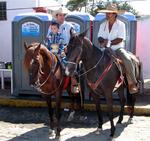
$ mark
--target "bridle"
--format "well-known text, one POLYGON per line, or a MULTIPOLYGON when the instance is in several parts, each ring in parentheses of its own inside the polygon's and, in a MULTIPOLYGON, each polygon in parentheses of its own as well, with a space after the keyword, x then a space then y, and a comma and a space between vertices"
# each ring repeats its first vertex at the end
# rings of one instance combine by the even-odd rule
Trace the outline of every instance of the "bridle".
MULTIPOLYGON (((88 69, 88 70, 83 73, 79 74, 78 77, 80 77, 88 73, 97 67, 98 65, 101 61, 104 56, 104 51, 103 51, 101 56, 97 63, 92 67, 88 69)), ((68 64, 72 64, 76 66, 76 69, 78 64, 76 62, 68 61, 67 62, 68 64)))
MULTIPOLYGON (((55 72, 55 70, 57 65, 58 64, 54 62, 54 57, 53 57, 52 58, 52 66, 51 64, 52 67, 50 69, 49 74, 45 80, 45 81, 41 83, 39 81, 39 77, 38 79, 35 83, 35 84, 39 84, 35 86, 36 89, 40 89, 44 84, 45 86, 45 84, 48 80, 53 72, 55 72), (37 82, 39 83, 36 83, 37 82)), ((52 53, 52 57, 53 55, 52 53)))

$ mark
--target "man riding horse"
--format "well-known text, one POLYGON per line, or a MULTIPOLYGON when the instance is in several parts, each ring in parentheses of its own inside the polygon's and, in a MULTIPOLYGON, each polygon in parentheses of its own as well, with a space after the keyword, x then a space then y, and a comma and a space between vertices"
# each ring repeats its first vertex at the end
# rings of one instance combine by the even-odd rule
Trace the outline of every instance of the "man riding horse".
POLYGON ((125 24, 121 21, 117 19, 117 15, 121 13, 123 13, 123 11, 119 11, 116 4, 109 4, 106 9, 107 10, 100 10, 100 12, 105 13, 106 13, 106 21, 103 22, 100 26, 98 34, 98 39, 101 48, 107 48, 111 49, 111 52, 115 52, 115 53, 119 59, 120 58, 123 62, 123 66, 124 64, 127 79, 128 83, 128 87, 131 94, 137 93, 138 91, 137 82, 134 70, 134 66, 131 58, 127 51, 125 50, 124 46, 124 42, 126 37, 126 33, 125 24))
MULTIPOLYGON (((66 21, 65 20, 66 13, 67 15, 69 12, 69 10, 64 7, 62 7, 52 13, 54 18, 55 18, 56 21, 59 25, 59 33, 60 33, 63 40, 63 49, 62 53, 63 51, 63 57, 61 53, 61 55, 60 59, 61 58, 66 58, 65 57, 64 51, 65 53, 67 52, 67 48, 66 47, 69 42, 70 38, 70 34, 71 32, 74 33, 75 33, 75 32, 74 28, 72 24, 66 21)), ((72 77, 71 80, 71 85, 73 94, 74 93, 78 93, 79 91, 79 90, 76 78, 72 77)), ((63 67, 64 68, 65 68, 66 62, 66 60, 65 59, 62 61, 61 59, 60 61, 63 67)), ((47 38, 48 38, 51 32, 52 32, 50 27, 47 34, 47 38)), ((57 37, 56 37, 58 41, 59 41, 57 37)), ((62 42, 61 45, 62 47, 62 42)))

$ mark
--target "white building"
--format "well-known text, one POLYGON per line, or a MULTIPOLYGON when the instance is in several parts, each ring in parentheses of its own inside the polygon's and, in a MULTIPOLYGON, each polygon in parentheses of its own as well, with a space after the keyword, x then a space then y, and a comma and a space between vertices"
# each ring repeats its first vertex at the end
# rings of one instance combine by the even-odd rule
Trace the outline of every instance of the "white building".
POLYGON ((11 62, 12 60, 12 43, 11 22, 12 22, 14 17, 19 14, 27 12, 31 12, 35 11, 32 9, 35 7, 46 7, 50 8, 52 7, 54 8, 60 6, 58 3, 52 0, 0 0, 0 62, 11 62), (4 12, 5 7, 6 9, 6 16, 5 18, 5 12, 2 18, 2 13, 3 12, 4 12), (6 7, 5 6, 6 3, 6 7), (5 19, 6 17, 6 21, 5 19))

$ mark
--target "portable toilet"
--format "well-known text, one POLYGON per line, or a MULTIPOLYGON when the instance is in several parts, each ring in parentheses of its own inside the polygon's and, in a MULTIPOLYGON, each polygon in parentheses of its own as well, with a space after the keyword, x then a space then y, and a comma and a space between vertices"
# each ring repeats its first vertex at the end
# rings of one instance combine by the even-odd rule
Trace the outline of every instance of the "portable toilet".
POLYGON ((65 20, 69 22, 74 26, 75 30, 77 33, 81 33, 85 31, 87 29, 88 29, 86 37, 87 36, 91 41, 92 39, 92 26, 94 18, 93 16, 88 13, 82 12, 69 12, 71 13, 67 14, 65 20))
POLYGON ((27 94, 39 94, 35 89, 30 87, 29 84, 29 80, 27 72, 25 72, 23 64, 24 54, 25 54, 24 43, 25 42, 28 44, 30 44, 34 42, 43 42, 46 36, 48 28, 49 25, 52 20, 52 16, 48 14, 44 13, 26 13, 18 15, 13 19, 12 26, 12 43, 13 69, 13 82, 14 86, 13 87, 14 95, 27 94))
MULTIPOLYGON (((125 12, 124 14, 118 15, 118 19, 125 23, 126 29, 126 36, 125 47, 127 50, 132 52, 133 53, 137 52, 136 51, 136 37, 137 25, 137 21, 135 15, 133 15, 133 14, 129 12, 125 12)), ((94 21, 93 22, 93 42, 95 46, 99 46, 98 39, 98 33, 101 22, 102 24, 106 19, 105 13, 98 13, 95 17, 94 21)))

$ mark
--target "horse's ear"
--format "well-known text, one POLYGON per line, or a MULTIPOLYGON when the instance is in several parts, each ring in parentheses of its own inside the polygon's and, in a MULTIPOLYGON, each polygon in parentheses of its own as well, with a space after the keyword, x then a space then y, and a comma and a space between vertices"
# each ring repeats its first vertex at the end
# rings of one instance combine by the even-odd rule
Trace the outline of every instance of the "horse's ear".
POLYGON ((28 49, 27 42, 24 42, 24 47, 26 51, 28 49))
POLYGON ((80 39, 82 39, 86 36, 87 32, 89 29, 90 28, 87 29, 83 32, 78 35, 80 39))
POLYGON ((40 42, 39 44, 36 48, 34 52, 34 55, 37 56, 40 50, 41 44, 40 42))

